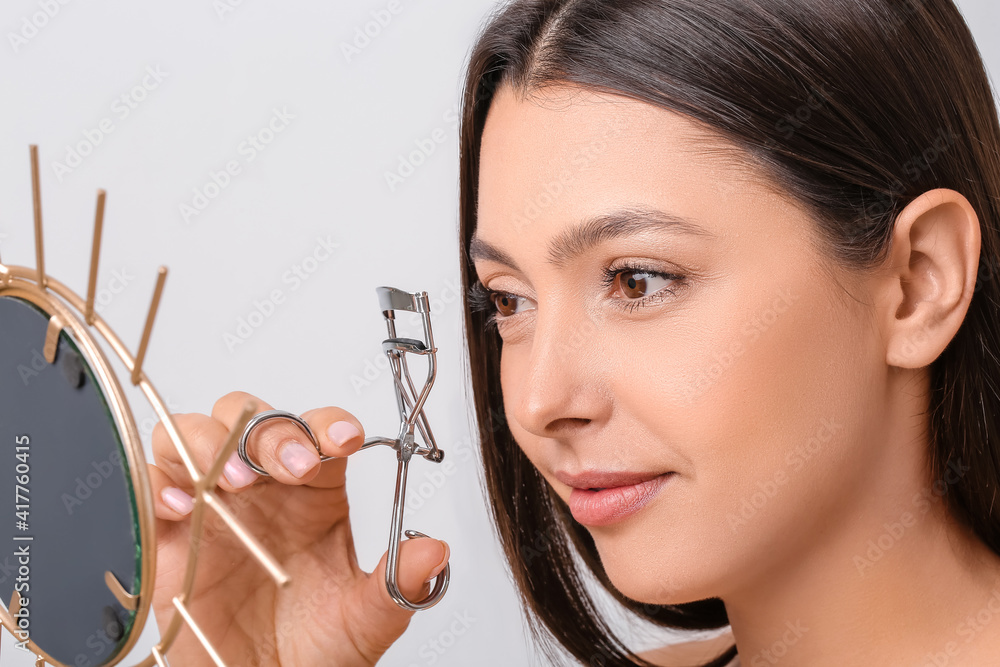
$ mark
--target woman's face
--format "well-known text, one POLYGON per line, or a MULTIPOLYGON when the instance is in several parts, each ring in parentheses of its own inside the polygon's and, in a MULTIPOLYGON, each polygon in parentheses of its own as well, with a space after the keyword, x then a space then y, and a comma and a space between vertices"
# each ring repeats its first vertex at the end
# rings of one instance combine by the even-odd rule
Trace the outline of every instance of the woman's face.
POLYGON ((738 160, 738 152, 681 115, 625 98, 557 85, 521 101, 507 86, 498 91, 485 124, 481 149, 477 231, 471 252, 479 279, 488 289, 511 295, 494 299, 503 341, 501 367, 504 408, 512 434, 531 461, 592 534, 611 581, 628 597, 651 602, 677 603, 727 594, 800 561, 805 551, 860 511, 866 495, 878 487, 878 440, 884 436, 887 372, 864 281, 827 263, 817 249, 808 215, 738 160))

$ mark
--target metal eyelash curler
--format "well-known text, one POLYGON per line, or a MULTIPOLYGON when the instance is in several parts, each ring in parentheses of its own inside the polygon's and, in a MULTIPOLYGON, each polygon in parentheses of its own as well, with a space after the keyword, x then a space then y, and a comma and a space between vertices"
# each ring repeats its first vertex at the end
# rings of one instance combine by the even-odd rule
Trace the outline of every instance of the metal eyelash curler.
MULTIPOLYGON (((425 291, 413 293, 387 286, 378 286, 376 290, 380 306, 386 321, 389 337, 383 341, 382 348, 388 357, 393 372, 394 386, 401 422, 398 435, 394 438, 376 436, 365 438, 361 451, 382 444, 396 450, 398 463, 386 573, 386 585, 390 596, 401 608, 417 611, 432 607, 443 598, 450 582, 450 563, 437 575, 433 589, 426 598, 418 602, 409 601, 400 591, 397 584, 399 552, 403 530, 402 526, 408 467, 414 453, 436 463, 443 461, 444 452, 437 447, 423 408, 436 376, 436 354, 431 327, 428 297, 425 291), (421 314, 426 343, 417 339, 396 337, 394 310, 404 310, 421 314), (428 372, 423 389, 418 393, 410 375, 405 357, 406 353, 426 356, 428 360, 428 372), (414 439, 414 428, 418 429, 427 445, 420 446, 414 439)), ((261 475, 269 475, 266 471, 252 461, 247 454, 246 445, 249 435, 256 426, 269 419, 280 418, 293 421, 305 431, 320 454, 321 462, 334 458, 322 454, 317 438, 305 421, 295 414, 280 410, 272 410, 257 414, 248 422, 240 438, 237 450, 242 461, 261 475)), ((405 530, 406 538, 428 536, 415 530, 405 530)))

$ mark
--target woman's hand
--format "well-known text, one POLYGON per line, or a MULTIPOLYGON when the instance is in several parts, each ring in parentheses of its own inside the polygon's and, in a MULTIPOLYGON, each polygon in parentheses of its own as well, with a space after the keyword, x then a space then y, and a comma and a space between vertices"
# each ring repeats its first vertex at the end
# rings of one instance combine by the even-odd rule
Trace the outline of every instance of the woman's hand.
MULTIPOLYGON (((255 462, 273 477, 257 476, 234 453, 219 481, 218 494, 239 520, 276 558, 293 578, 291 584, 282 590, 209 507, 205 509, 205 528, 200 546, 191 612, 223 659, 230 665, 291 667, 373 665, 407 627, 413 612, 399 608, 385 590, 386 554, 371 575, 358 567, 349 522, 345 479, 346 457, 320 463, 315 448, 301 429, 289 420, 267 420, 255 429, 248 445, 255 462)), ((162 635, 174 613, 172 598, 181 592, 190 543, 189 516, 193 487, 190 477, 161 422, 153 431, 154 465, 149 465, 157 522, 158 560, 153 608, 162 635)), ((216 401, 211 416, 196 413, 172 415, 200 470, 207 470, 226 440, 247 401, 256 402, 258 412, 273 408, 244 392, 233 392, 216 401)), ((429 538, 402 541, 398 587, 412 601, 428 595, 430 579, 443 569, 449 556, 448 544, 429 538)), ((315 433, 324 454, 345 457, 361 448, 365 431, 353 415, 335 406, 306 411, 301 416, 315 433)), ((176 664, 194 667, 214 664, 191 632, 184 627, 166 656, 176 664)))

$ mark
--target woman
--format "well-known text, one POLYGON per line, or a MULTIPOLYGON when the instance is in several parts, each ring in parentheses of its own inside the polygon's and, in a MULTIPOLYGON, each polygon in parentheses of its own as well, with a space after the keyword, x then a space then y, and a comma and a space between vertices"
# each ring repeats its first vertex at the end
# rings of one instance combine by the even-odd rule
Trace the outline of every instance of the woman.
MULTIPOLYGON (((489 495, 500 538, 533 629, 555 662, 561 649, 587 665, 984 665, 1000 663, 1000 337, 1000 290, 994 277, 1000 257, 1000 129, 989 84, 969 30, 951 0, 526 0, 506 5, 485 27, 470 58, 461 129, 461 258, 469 357, 489 495), (585 585, 592 576, 635 614, 668 628, 732 630, 715 642, 636 654, 608 628, 585 585)), ((347 520, 343 459, 322 464, 289 424, 269 422, 254 447, 274 480, 261 480, 234 458, 221 488, 233 494, 251 531, 276 536, 270 544, 296 578, 292 591, 277 593, 250 559, 232 564, 224 537, 204 547, 196 608, 226 655, 245 665, 372 665, 406 627, 409 617, 383 591, 384 559, 372 575, 358 571, 347 520), (299 623, 282 625, 304 595, 323 588, 299 623)), ((161 429, 154 434, 161 548, 157 613, 165 620, 186 550, 187 479, 161 429)), ((210 415, 179 415, 181 429, 206 463, 223 442, 247 395, 236 393, 221 398, 210 415)), ((304 413, 328 454, 346 457, 361 445, 365 429, 349 412, 331 406, 304 413)), ((402 589, 413 598, 447 562, 448 545, 427 538, 404 544, 402 589)), ((206 662, 200 648, 180 641, 173 652, 189 665, 206 662)))

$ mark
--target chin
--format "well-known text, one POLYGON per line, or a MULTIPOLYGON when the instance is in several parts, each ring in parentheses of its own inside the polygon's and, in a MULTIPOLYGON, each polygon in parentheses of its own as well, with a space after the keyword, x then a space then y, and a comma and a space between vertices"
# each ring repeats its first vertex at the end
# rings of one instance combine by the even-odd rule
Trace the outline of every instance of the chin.
POLYGON ((656 605, 681 604, 718 596, 718 587, 711 584, 714 579, 706 569, 707 561, 690 550, 679 556, 672 556, 659 540, 641 540, 642 544, 605 535, 594 534, 595 542, 606 573, 614 588, 627 598, 643 603, 656 605))

